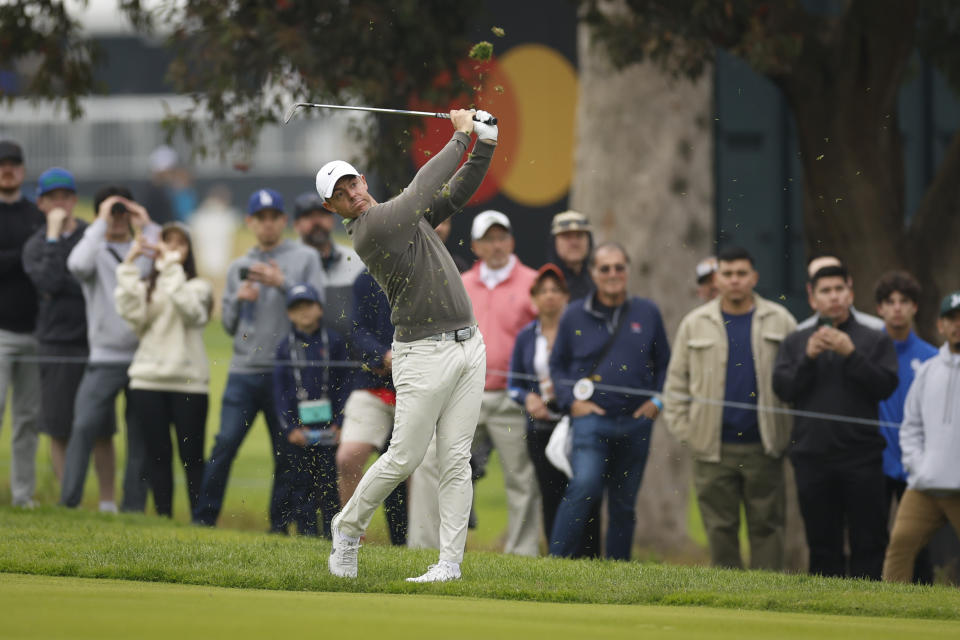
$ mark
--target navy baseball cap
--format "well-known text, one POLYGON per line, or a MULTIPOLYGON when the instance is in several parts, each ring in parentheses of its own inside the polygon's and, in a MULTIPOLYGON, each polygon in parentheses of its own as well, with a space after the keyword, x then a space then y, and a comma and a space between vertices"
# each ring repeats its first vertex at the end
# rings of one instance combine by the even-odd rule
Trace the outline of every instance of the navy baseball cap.
POLYGON ((263 210, 271 209, 284 212, 284 205, 282 196, 277 191, 270 189, 260 189, 251 195, 248 202, 248 209, 247 213, 250 217, 263 210))
POLYGON ((298 219, 302 216, 315 211, 319 211, 323 213, 333 214, 325 206, 322 198, 315 192, 305 192, 297 197, 294 202, 294 219, 298 219))
POLYGON ((320 297, 316 289, 308 283, 300 283, 294 285, 288 289, 286 303, 287 309, 296 303, 302 301, 310 301, 318 304, 322 304, 320 297))
POLYGON ((47 170, 40 175, 37 180, 37 188, 36 195, 39 197, 58 189, 64 189, 76 193, 76 187, 73 175, 68 171, 62 168, 55 167, 47 170))

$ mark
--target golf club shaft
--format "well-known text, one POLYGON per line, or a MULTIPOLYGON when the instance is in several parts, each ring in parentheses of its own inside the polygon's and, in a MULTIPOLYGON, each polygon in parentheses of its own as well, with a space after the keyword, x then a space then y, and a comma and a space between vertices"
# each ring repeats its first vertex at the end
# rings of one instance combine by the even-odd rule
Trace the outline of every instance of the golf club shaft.
MULTIPOLYGON (((445 119, 450 119, 449 113, 393 109, 355 106, 335 105, 311 103, 295 103, 288 111, 284 119, 284 123, 288 122, 299 107, 322 108, 349 110, 355 110, 371 112, 395 114, 415 116, 433 117, 445 119)), ((490 124, 496 124, 495 117, 490 124)))

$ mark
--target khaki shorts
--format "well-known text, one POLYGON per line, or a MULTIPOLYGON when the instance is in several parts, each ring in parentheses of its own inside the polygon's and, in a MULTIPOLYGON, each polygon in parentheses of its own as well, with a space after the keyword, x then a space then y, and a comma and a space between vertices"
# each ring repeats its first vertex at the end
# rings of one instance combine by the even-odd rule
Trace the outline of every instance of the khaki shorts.
POLYGON ((390 436, 394 422, 395 406, 385 403, 375 395, 365 390, 355 390, 350 395, 345 405, 343 422, 341 434, 341 442, 356 442, 370 444, 378 450, 383 450, 390 436))

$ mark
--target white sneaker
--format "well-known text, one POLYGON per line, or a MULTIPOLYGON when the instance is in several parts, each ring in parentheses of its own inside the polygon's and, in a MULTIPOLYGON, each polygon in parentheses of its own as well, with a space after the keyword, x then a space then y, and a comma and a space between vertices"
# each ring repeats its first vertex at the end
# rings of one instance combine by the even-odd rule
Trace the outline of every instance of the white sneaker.
POLYGON ((444 582, 461 579, 461 572, 458 565, 448 561, 441 560, 436 564, 430 565, 425 573, 418 577, 406 578, 407 582, 421 583, 444 582))
POLYGON ((114 514, 118 514, 118 509, 116 503, 113 501, 99 501, 99 512, 103 513, 114 514))
POLYGON ((335 518, 331 528, 332 538, 332 547, 328 562, 328 567, 331 574, 338 577, 347 578, 356 578, 358 574, 358 551, 361 545, 359 538, 352 538, 341 533, 338 524, 337 518, 335 518))

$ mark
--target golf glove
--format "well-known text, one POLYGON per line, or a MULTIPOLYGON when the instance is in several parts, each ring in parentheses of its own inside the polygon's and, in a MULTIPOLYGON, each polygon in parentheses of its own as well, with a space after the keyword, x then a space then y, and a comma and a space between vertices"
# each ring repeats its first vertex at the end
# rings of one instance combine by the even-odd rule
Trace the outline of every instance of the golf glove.
POLYGON ((489 122, 494 116, 488 112, 481 110, 475 112, 474 128, 474 132, 479 139, 493 142, 497 142, 498 134, 498 127, 494 124, 489 124, 489 122))

